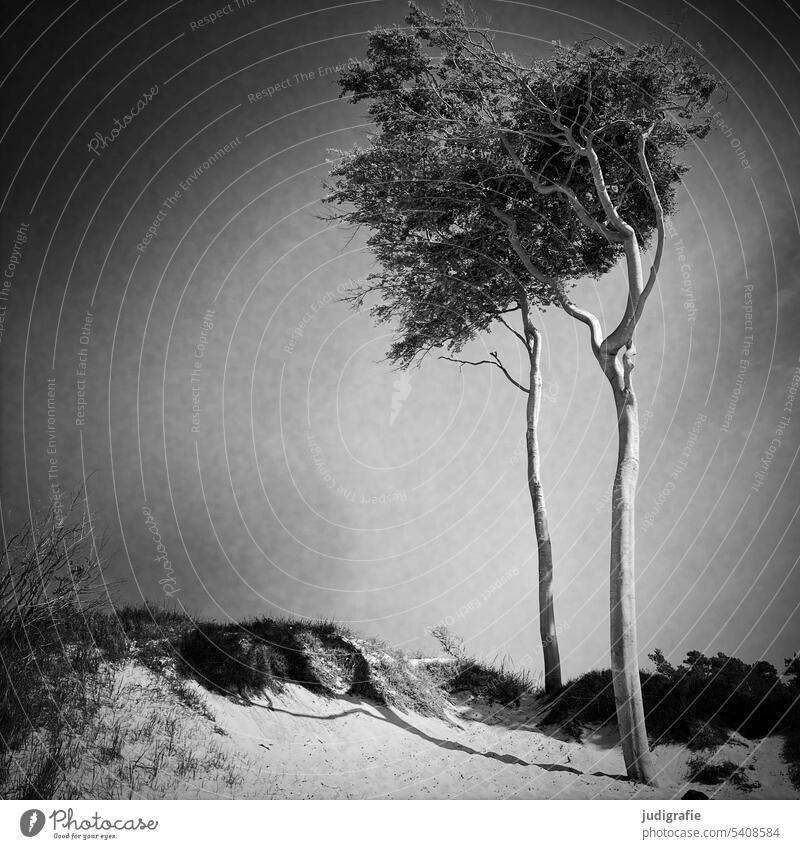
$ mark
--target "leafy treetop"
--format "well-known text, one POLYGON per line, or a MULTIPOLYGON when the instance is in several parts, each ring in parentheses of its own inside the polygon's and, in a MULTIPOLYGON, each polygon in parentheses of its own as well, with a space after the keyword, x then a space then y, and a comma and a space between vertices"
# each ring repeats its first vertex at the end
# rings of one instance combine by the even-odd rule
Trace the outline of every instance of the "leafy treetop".
MULTIPOLYGON (((509 311, 520 308, 527 321, 531 305, 567 304, 566 285, 584 276, 600 277, 619 259, 630 234, 645 244, 656 229, 663 243, 663 218, 674 208, 675 188, 686 168, 676 158, 691 140, 709 132, 708 104, 718 84, 676 44, 642 44, 628 51, 617 45, 586 41, 569 47, 556 46, 550 55, 521 66, 511 55, 497 52, 489 32, 469 25, 459 4, 448 2, 440 20, 412 5, 407 28, 380 29, 370 35, 366 60, 342 74, 341 93, 355 103, 366 101, 376 127, 368 147, 344 153, 334 168, 327 201, 347 210, 334 216, 370 230, 368 242, 380 267, 353 295, 355 302, 377 293, 376 319, 395 323, 399 332, 387 356, 404 366, 436 346, 458 349, 509 311), (511 224, 516 243, 508 238, 511 224)), ((632 330, 633 303, 619 328, 632 330)))

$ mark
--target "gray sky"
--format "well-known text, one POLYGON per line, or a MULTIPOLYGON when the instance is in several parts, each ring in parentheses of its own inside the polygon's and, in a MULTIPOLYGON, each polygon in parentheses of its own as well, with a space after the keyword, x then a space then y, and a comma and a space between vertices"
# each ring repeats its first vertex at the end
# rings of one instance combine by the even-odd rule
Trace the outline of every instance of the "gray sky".
MULTIPOLYGON (((2 497, 6 530, 47 497, 50 483, 75 489, 85 475, 97 525, 108 528, 114 555, 109 577, 127 580, 119 595, 128 602, 145 597, 224 620, 263 613, 336 618, 410 649, 435 649, 425 627, 446 620, 475 653, 539 669, 535 544, 522 451, 525 398, 491 369, 463 370, 432 358, 403 378, 380 362, 391 332, 336 301, 343 287, 375 268, 362 240, 319 220, 326 157, 365 138, 364 110, 338 101, 335 68, 364 53, 364 33, 377 24, 402 23, 407 6, 391 0, 332 5, 302 1, 290 8, 258 0, 199 27, 211 3, 53 5, 36 2, 22 12, 3 38, 3 329, 0 352, 3 386, 2 497), (156 526, 172 564, 174 584, 158 584, 166 575, 151 534, 156 526)), ((661 275, 638 334, 637 383, 644 426, 638 509, 638 606, 641 658, 658 646, 676 661, 690 648, 778 661, 800 647, 797 498, 800 403, 791 404, 798 359, 798 156, 798 13, 784 3, 563 2, 549 6, 480 0, 475 9, 520 58, 593 33, 621 43, 665 36, 674 25, 731 87, 714 135, 688 156, 691 166, 668 241, 661 275)), ((554 311, 544 315, 546 400, 540 426, 556 568, 556 613, 566 673, 607 665, 609 496, 616 450, 613 403, 580 325, 554 311)), ((598 284, 581 283, 575 298, 615 322, 625 283, 616 271, 598 284)), ((498 331, 467 353, 497 349, 522 374, 517 344, 498 331)))

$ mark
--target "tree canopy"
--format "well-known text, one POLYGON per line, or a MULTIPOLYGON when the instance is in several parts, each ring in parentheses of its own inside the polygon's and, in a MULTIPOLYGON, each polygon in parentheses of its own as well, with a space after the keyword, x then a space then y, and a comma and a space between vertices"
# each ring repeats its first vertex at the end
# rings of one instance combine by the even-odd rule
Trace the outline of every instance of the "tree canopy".
POLYGON ((520 307, 521 292, 532 305, 564 304, 567 286, 583 277, 602 277, 623 255, 621 223, 629 226, 643 245, 674 206, 675 188, 686 168, 676 158, 685 146, 708 131, 710 122, 704 110, 717 84, 677 43, 640 45, 629 50, 594 40, 554 50, 522 66, 509 54, 497 52, 490 33, 469 23, 460 5, 450 1, 439 19, 412 5, 406 28, 380 29, 370 35, 366 59, 342 74, 342 95, 355 103, 366 101, 376 128, 368 146, 344 153, 333 170, 328 201, 347 208, 337 216, 370 231, 368 243, 380 266, 352 296, 360 302, 371 292, 381 295, 372 314, 398 328, 388 359, 406 365, 435 346, 457 350, 506 311, 520 307), (507 236, 510 220, 519 241, 516 249, 507 236))

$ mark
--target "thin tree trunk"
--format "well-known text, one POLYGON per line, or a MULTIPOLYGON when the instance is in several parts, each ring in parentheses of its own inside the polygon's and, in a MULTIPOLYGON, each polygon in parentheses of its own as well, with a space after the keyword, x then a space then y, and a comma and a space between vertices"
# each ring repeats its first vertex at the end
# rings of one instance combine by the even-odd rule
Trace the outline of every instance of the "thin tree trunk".
POLYGON ((527 426, 526 439, 528 466, 528 483, 532 504, 537 541, 539 584, 539 626, 544 660, 545 690, 548 695, 554 693, 562 687, 560 658, 554 612, 552 581, 553 577, 553 562, 546 508, 541 479, 540 456, 538 437, 538 423, 541 404, 542 382, 540 364, 540 350, 541 334, 532 324, 529 328, 530 352, 530 388, 526 409, 527 426))
POLYGON ((629 778, 656 786, 655 772, 647 737, 638 664, 634 578, 635 558, 635 496, 639 467, 639 428, 637 402, 631 383, 631 373, 635 350, 632 343, 623 355, 624 367, 624 381, 616 368, 604 369, 612 387, 617 412, 619 448, 612 495, 612 517, 610 571, 610 616, 611 666, 617 718, 626 770, 629 778))

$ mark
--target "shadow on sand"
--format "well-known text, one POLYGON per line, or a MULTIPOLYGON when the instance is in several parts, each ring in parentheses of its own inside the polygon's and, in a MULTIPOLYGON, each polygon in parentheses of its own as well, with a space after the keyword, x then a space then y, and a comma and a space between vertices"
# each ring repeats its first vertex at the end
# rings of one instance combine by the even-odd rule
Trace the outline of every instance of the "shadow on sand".
MULTIPOLYGON (((577 775, 585 775, 627 781, 627 776, 596 772, 586 773, 574 767, 559 763, 539 763, 525 760, 510 754, 502 754, 492 751, 483 752, 461 743, 433 736, 416 727, 390 708, 382 705, 371 704, 372 711, 360 706, 327 715, 298 713, 282 708, 250 702, 251 706, 299 718, 305 718, 323 721, 330 721, 344 718, 351 715, 362 714, 376 720, 389 723, 400 729, 442 749, 461 752, 468 755, 488 758, 510 765, 536 768, 550 772, 565 772, 577 775)), ((342 696, 338 699, 356 705, 361 704, 352 697, 342 696)))

